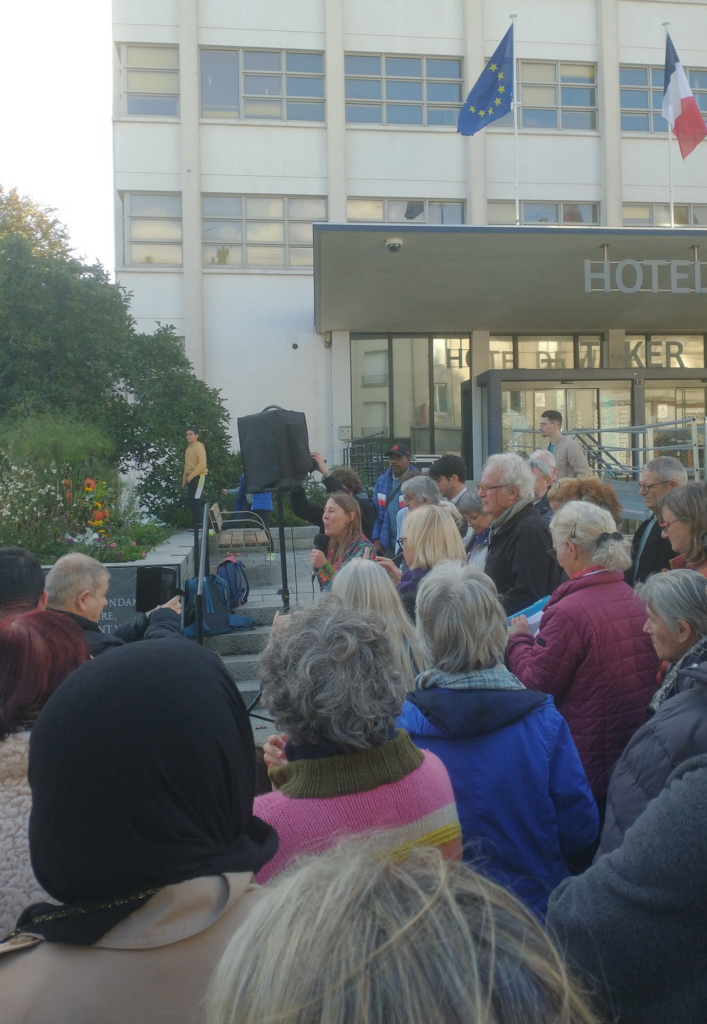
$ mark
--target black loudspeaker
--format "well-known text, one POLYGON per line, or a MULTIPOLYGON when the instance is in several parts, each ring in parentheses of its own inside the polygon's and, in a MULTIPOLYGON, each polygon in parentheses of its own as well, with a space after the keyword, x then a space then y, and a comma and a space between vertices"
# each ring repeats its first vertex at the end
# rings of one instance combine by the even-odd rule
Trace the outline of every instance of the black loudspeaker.
POLYGON ((260 413, 238 418, 237 422, 245 477, 245 488, 247 493, 256 493, 268 491, 284 493, 301 484, 313 468, 305 414, 271 406, 260 413))

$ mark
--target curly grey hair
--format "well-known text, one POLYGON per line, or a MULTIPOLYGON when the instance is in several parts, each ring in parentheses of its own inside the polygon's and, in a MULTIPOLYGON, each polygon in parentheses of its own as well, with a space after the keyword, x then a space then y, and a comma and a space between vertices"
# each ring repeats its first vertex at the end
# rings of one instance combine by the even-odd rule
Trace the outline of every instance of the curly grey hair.
POLYGON ((262 685, 263 703, 273 715, 277 729, 288 733, 295 746, 336 744, 346 753, 385 744, 400 712, 407 687, 399 670, 395 667, 387 623, 383 616, 374 612, 359 612, 345 607, 335 595, 329 595, 317 604, 297 610, 278 622, 260 659, 258 672, 262 685))
POLYGON ((518 490, 518 500, 533 501, 534 495, 535 479, 530 468, 520 456, 510 453, 490 455, 483 467, 495 466, 501 469, 501 485, 507 488, 515 486, 518 490))

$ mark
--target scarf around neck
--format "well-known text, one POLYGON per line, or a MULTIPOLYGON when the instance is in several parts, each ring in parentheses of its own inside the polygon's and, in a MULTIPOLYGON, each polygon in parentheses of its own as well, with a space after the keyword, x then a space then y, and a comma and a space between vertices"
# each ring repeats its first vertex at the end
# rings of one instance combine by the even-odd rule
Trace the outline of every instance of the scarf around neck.
POLYGON ((397 586, 398 593, 407 593, 416 590, 420 582, 429 572, 430 568, 416 568, 414 569, 407 569, 402 573, 400 581, 397 586))
POLYGON ((499 516, 491 521, 490 528, 490 539, 508 522, 524 508, 532 502, 534 496, 532 495, 526 498, 520 498, 511 506, 507 509, 499 516))
POLYGON ((131 643, 85 664, 70 675, 48 701, 31 732, 28 776, 33 796, 29 832, 32 865, 39 883, 61 906, 38 904, 25 910, 17 927, 53 942, 92 945, 162 887, 195 878, 231 872, 256 872, 276 854, 278 840, 273 828, 254 816, 255 756, 253 736, 245 705, 225 667, 213 652, 180 638, 131 643))
POLYGON ((678 662, 671 664, 663 682, 654 695, 649 705, 649 712, 654 713, 667 699, 673 695, 680 671, 693 664, 698 664, 707 659, 707 635, 701 638, 678 662))
POLYGON ((500 664, 491 668, 475 670, 465 673, 447 673, 434 669, 428 670, 417 676, 414 684, 415 690, 423 690, 437 688, 460 690, 476 689, 483 690, 506 690, 525 689, 522 683, 504 666, 500 664))

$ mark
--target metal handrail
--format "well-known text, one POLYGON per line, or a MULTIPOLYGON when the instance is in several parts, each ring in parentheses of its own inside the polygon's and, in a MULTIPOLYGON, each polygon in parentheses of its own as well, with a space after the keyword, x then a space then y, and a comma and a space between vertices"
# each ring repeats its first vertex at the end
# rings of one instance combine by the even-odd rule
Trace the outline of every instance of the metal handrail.
MULTIPOLYGON (((595 467, 612 475, 619 473, 635 478, 645 464, 663 450, 674 452, 691 450, 694 464, 686 469, 693 471, 695 481, 700 481, 700 447, 703 450, 703 468, 707 480, 707 459, 704 455, 707 450, 707 415, 699 424, 695 417, 649 424, 579 429, 563 432, 567 435, 578 437, 595 467), (690 433, 690 438, 684 443, 671 443, 665 446, 655 447, 655 434, 670 428, 680 428, 690 433), (629 443, 625 445, 602 444, 601 435, 614 435, 629 435, 629 443), (630 453, 632 465, 627 465, 614 456, 613 452, 630 453)), ((511 427, 512 438, 511 451, 517 452, 519 438, 540 435, 540 431, 535 429, 511 427)))
POLYGON ((204 502, 203 517, 201 529, 201 546, 198 570, 198 582, 196 600, 197 643, 203 646, 203 593, 204 581, 206 574, 208 551, 209 525, 209 513, 208 502, 204 502))

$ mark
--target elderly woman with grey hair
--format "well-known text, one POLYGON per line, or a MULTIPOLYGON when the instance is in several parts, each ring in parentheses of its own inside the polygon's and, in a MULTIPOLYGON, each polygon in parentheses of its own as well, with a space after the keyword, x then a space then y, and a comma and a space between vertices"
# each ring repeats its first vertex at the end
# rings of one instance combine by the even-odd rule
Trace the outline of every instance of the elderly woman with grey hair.
POLYGON ((469 528, 464 540, 467 553, 467 564, 477 566, 484 570, 488 553, 488 543, 490 531, 491 517, 485 512, 480 498, 477 493, 467 490, 458 501, 457 510, 465 519, 469 528))
POLYGON ((528 466, 532 472, 535 479, 534 491, 535 495, 534 505, 536 510, 548 523, 554 514, 549 502, 548 493, 549 488, 556 478, 557 473, 554 455, 546 450, 539 450, 531 454, 527 461, 528 466))
POLYGON ((280 840, 276 857, 256 876, 261 883, 283 871, 299 854, 319 854, 345 838, 376 853, 399 855, 411 845, 439 846, 448 857, 460 856, 461 832, 452 789, 444 765, 434 754, 419 750, 405 733, 394 727, 407 687, 394 659, 387 620, 379 613, 356 611, 334 596, 277 620, 259 666, 264 705, 270 710, 282 735, 271 737, 265 750, 274 792, 257 796, 253 812, 275 828, 280 840))
POLYGON ((644 629, 650 636, 659 658, 670 663, 664 683, 655 695, 649 709, 651 717, 633 736, 612 772, 607 799, 606 819, 597 856, 606 854, 621 846, 626 832, 646 808, 649 802, 661 793, 671 773, 682 763, 695 756, 707 754, 707 579, 691 570, 679 569, 654 575, 645 583, 637 587, 637 596, 645 604, 648 616, 644 629))
POLYGON ((556 557, 569 578, 556 589, 544 610, 537 636, 533 635, 524 616, 512 619, 506 655, 507 665, 528 688, 552 695, 571 731, 598 804, 602 804, 606 796, 610 771, 626 744, 645 719, 645 709, 656 688, 656 656, 644 631, 645 614, 623 576, 630 562, 630 544, 621 536, 609 511, 589 502, 573 501, 563 506, 554 516, 550 525, 556 557))
POLYGON ((401 491, 404 506, 398 513, 396 519, 396 555, 402 552, 402 544, 400 539, 403 535, 403 525, 409 513, 426 504, 439 504, 442 499, 437 483, 428 475, 410 472, 404 476, 401 491))
POLYGON ((564 858, 580 855, 596 841, 599 815, 569 729, 549 697, 526 689, 503 664, 507 633, 506 618, 491 579, 477 567, 447 561, 436 565, 420 584, 417 600, 417 630, 428 669, 416 678, 414 691, 409 693, 398 722, 419 746, 438 755, 449 771, 461 821, 465 860, 478 863, 493 880, 509 888, 539 915, 544 914, 549 893, 569 872, 564 858))

